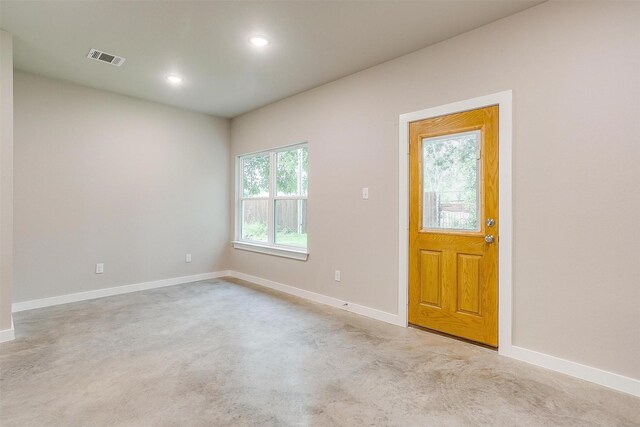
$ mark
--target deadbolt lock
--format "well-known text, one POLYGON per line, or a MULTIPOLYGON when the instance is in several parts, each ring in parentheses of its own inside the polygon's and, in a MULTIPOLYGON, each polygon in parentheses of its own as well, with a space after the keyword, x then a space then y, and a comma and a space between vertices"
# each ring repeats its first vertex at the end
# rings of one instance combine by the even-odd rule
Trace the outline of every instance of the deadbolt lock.
POLYGON ((495 220, 492 218, 488 218, 486 221, 486 225, 489 227, 493 227, 495 224, 495 220))

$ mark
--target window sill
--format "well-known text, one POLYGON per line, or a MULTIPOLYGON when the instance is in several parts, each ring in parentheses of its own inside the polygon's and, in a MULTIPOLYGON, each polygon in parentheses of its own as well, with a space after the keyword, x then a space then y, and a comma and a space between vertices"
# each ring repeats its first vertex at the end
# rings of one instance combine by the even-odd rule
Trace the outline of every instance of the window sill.
POLYGON ((233 241, 233 247, 236 249, 260 253, 287 258, 305 261, 308 259, 308 253, 306 249, 298 249, 278 247, 260 244, 241 241, 233 241))

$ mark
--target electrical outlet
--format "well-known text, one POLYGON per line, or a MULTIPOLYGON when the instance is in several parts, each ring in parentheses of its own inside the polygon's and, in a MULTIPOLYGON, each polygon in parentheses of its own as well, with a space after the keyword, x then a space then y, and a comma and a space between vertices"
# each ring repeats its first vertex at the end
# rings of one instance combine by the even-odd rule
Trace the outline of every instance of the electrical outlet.
POLYGON ((185 262, 187 263, 191 263, 192 261, 192 256, 189 252, 187 255, 186 253, 185 262))
POLYGON ((96 266, 95 272, 96 274, 100 274, 104 273, 104 263, 97 263, 96 266))
POLYGON ((334 280, 338 282, 342 281, 341 280, 341 274, 340 270, 335 270, 334 276, 334 280))

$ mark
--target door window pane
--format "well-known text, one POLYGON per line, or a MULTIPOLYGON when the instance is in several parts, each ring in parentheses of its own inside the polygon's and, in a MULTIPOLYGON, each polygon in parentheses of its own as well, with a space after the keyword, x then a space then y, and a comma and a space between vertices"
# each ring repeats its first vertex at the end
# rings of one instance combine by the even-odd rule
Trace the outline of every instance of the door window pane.
POLYGON ((288 199, 286 200, 275 200, 276 231, 275 240, 276 244, 303 247, 307 247, 307 199, 288 199))
POLYGON ((445 229, 475 231, 480 231, 479 214, 480 201, 479 152, 481 140, 481 131, 468 132, 430 138, 423 138, 422 143, 423 165, 423 229, 445 229))
POLYGON ((267 242, 268 238, 268 200, 242 200, 242 216, 241 233, 242 239, 267 242))
POLYGON ((264 155, 259 155, 242 159, 242 179, 243 197, 269 197, 269 173, 270 163, 269 154, 264 155))
POLYGON ((297 147, 290 150, 278 152, 276 156, 276 168, 277 172, 276 177, 277 196, 307 196, 307 186, 308 180, 307 176, 308 166, 308 155, 306 146, 304 147, 297 147))

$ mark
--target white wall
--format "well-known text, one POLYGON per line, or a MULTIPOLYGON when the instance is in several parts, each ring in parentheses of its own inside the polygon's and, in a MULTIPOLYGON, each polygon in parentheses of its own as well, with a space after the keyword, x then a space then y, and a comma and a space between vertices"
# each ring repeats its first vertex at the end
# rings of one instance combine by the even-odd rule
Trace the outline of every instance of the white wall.
POLYGON ((15 193, 14 302, 221 270, 227 266, 229 207, 229 121, 201 114, 23 73, 15 72, 15 193), (105 262, 105 274, 94 274, 97 262, 105 262), (185 263, 185 253, 192 253, 193 263, 185 263))
POLYGON ((559 357, 634 378, 640 378, 640 279, 636 271, 640 255, 640 196, 640 24, 640 2, 549 2, 460 36, 249 113, 232 120, 232 155, 309 140, 310 176, 308 222, 310 258, 306 263, 237 250, 231 253, 231 269, 392 313, 397 312, 398 242, 398 118, 400 114, 510 89, 514 96, 514 345, 559 357), (360 200, 360 187, 369 186, 370 201, 360 200), (342 270, 342 283, 333 282, 334 269, 342 270))
POLYGON ((0 31, 0 124, 1 128, 0 135, 0 331, 11 329, 11 297, 13 274, 13 145, 13 62, 12 35, 4 31, 0 31))

